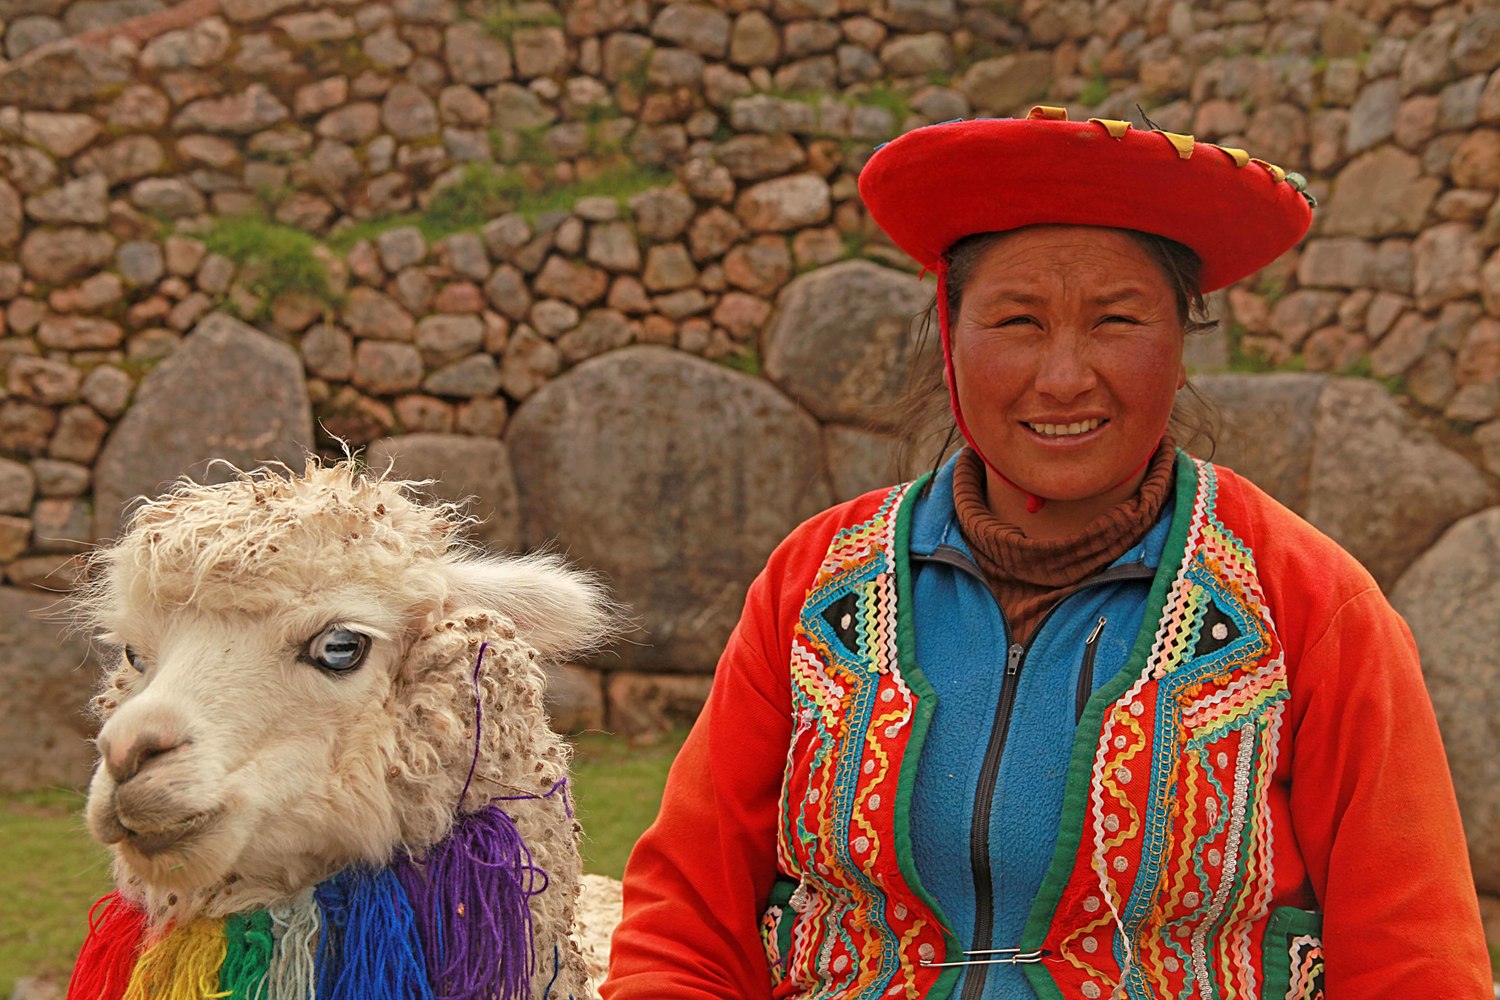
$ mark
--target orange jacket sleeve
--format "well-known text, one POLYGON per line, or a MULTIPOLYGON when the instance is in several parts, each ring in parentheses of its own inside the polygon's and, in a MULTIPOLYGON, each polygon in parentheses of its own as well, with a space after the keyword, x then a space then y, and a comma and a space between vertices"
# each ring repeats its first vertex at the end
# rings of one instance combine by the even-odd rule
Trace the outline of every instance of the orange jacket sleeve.
POLYGON ((771 996, 771 978, 757 928, 775 877, 779 797, 791 734, 788 660, 792 627, 835 527, 846 519, 841 506, 812 519, 781 544, 749 589, 744 611, 718 664, 710 696, 669 774, 660 813, 633 850, 624 878, 624 916, 612 939, 610 973, 601 990, 604 1000, 752 1000, 771 996))
POLYGON ((1411 633, 1373 584, 1342 601, 1311 643, 1293 658, 1291 806, 1292 823, 1311 884, 1324 912, 1325 986, 1330 997, 1388 998, 1441 997, 1451 1000, 1493 1000, 1489 965, 1461 823, 1443 749, 1411 633))

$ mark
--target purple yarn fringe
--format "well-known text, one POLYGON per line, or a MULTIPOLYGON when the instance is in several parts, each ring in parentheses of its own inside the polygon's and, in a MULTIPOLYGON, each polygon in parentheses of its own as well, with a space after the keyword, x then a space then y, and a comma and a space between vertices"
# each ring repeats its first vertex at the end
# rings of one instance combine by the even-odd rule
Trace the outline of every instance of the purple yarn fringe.
POLYGON ((458 820, 450 834, 420 861, 404 857, 395 868, 412 906, 436 1000, 527 1000, 535 961, 529 898, 547 889, 547 874, 537 866, 511 818, 499 806, 492 805, 458 820))

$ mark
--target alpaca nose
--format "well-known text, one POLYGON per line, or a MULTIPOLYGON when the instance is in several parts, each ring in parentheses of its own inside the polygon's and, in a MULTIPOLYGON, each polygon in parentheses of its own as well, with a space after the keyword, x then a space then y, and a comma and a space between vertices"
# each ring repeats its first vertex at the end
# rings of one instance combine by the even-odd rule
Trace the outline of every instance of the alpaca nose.
POLYGON ((117 786, 124 784, 147 766, 189 742, 175 734, 163 732, 147 731, 135 733, 123 734, 123 739, 112 738, 109 733, 101 733, 96 741, 106 768, 117 786))

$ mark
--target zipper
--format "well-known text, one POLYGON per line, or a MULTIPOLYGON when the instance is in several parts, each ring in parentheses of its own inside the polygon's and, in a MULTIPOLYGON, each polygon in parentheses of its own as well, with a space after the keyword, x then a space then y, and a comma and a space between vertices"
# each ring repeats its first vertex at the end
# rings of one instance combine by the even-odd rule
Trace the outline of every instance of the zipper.
MULTIPOLYGON (((989 845, 990 814, 1022 665, 1032 645, 1052 616, 1067 599, 1066 597, 1053 605, 1036 625, 1026 643, 1009 645, 1007 652, 1006 670, 991 736, 982 764, 971 827, 971 864, 973 869, 976 905, 973 950, 979 951, 993 948, 993 881, 989 845)), ((978 965, 971 968, 965 978, 960 1000, 981 1000, 990 966, 978 965)), ((1108 581, 1101 576, 1083 582, 1072 593, 1108 581)), ((1010 633, 1009 619, 996 601, 1006 635, 1010 633)))
MULTIPOLYGON (((1027 646, 1013 644, 1008 647, 1002 686, 989 741, 982 764, 971 822, 971 867, 974 878, 976 906, 972 950, 992 948, 993 918, 992 875, 990 863, 989 840, 990 817, 999 769, 1014 704, 1019 674, 1027 646)), ((983 992, 988 969, 980 965, 969 968, 960 1000, 979 1000, 983 992)), ((1006 618, 1001 608, 1002 624, 1006 618)))
MULTIPOLYGON (((1075 594, 1085 589, 1112 582, 1153 577, 1156 571, 1137 562, 1109 567, 1079 585, 1063 599, 1054 604, 1037 624, 1027 642, 1008 646, 1001 693, 980 773, 971 825, 970 856, 974 879, 976 909, 972 950, 979 951, 993 948, 993 890, 989 846, 989 828, 995 788, 1017 690, 1020 671, 1031 646, 1053 614, 1075 594)), ((979 568, 965 553, 953 546, 941 545, 924 559, 953 566, 973 576, 989 592, 988 584, 979 568)), ((987 979, 988 965, 977 964, 966 970, 959 1000, 981 1000, 987 979)), ((1010 634, 1010 627, 1004 611, 996 601, 1005 635, 1010 634)), ((1089 638, 1095 642, 1103 626, 1102 618, 1089 638)))
POLYGON ((1075 713, 1075 727, 1080 720, 1092 692, 1095 659, 1097 652, 1097 642, 1107 622, 1106 618, 1101 616, 1085 642, 1085 650, 1077 687, 1075 713))

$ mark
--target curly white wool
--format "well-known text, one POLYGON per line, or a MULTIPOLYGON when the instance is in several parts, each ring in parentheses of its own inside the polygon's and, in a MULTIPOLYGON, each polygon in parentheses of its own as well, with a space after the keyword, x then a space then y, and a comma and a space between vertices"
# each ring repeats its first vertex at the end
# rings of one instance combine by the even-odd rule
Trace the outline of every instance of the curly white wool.
MULTIPOLYGON (((598 581, 551 555, 493 556, 460 540, 468 519, 457 505, 423 501, 417 484, 386 479, 345 461, 324 465, 312 460, 299 476, 261 470, 215 486, 184 482, 136 509, 120 539, 95 554, 77 604, 79 621, 130 652, 109 671, 95 707, 104 722, 88 810, 91 829, 115 849, 117 882, 158 923, 281 905, 349 863, 385 864, 399 851, 419 852, 446 836, 456 815, 501 797, 550 884, 532 903, 538 955, 561 954, 555 993, 583 995, 586 970, 570 934, 579 874, 578 829, 561 796, 545 794, 567 775, 568 748, 546 725, 542 660, 592 650, 610 638, 620 618, 598 581), (366 636, 370 651, 359 668, 340 675, 317 667, 306 655, 311 638, 334 627, 366 636), (463 792, 475 751, 474 663, 482 644, 489 650, 478 684, 483 723, 473 783, 463 792)), ((305 909, 292 908, 280 933, 306 936, 305 909)), ((550 960, 537 970, 538 989, 554 976, 550 960)), ((309 973, 300 967, 280 971, 294 983, 309 973)))

